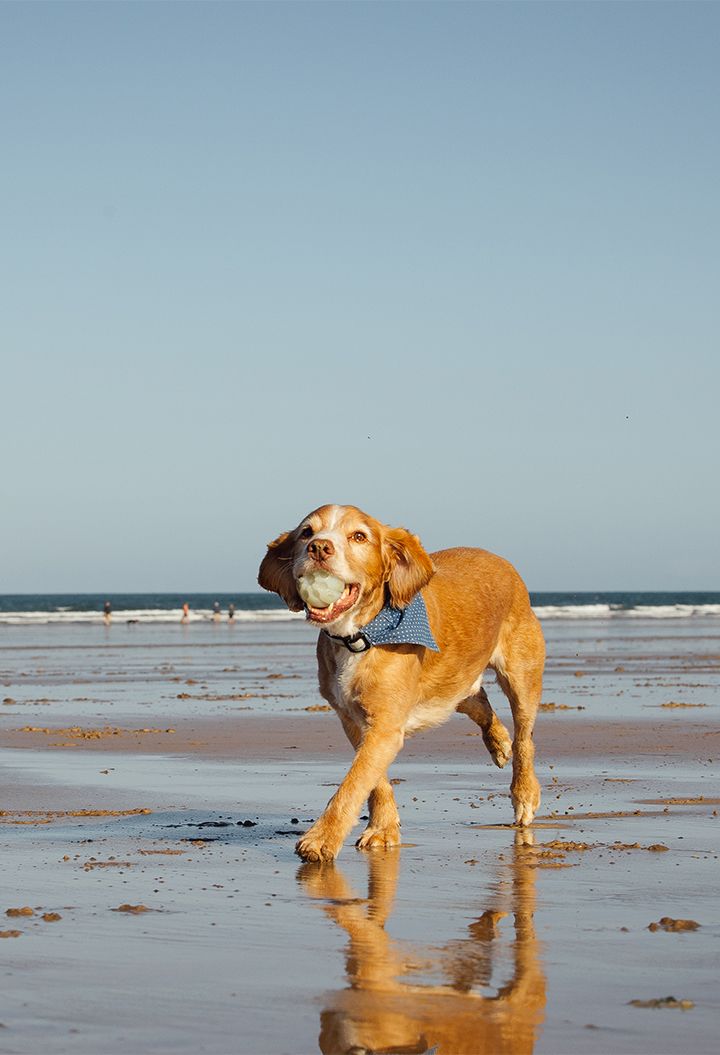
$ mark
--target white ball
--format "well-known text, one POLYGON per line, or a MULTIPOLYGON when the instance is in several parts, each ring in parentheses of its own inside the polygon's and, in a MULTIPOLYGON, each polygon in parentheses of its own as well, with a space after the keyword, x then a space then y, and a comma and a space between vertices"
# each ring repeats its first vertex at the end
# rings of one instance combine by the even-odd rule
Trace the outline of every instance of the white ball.
POLYGON ((314 608, 327 608, 341 597, 345 588, 344 582, 323 569, 316 569, 308 572, 298 580, 298 592, 305 603, 314 608))

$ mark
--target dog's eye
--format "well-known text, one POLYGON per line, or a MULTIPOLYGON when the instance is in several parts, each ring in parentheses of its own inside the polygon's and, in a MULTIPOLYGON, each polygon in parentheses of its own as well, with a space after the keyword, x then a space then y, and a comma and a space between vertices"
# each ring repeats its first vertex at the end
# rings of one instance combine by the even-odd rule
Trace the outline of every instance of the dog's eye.
POLYGON ((359 543, 367 542, 367 536, 361 531, 355 531, 351 536, 352 541, 359 543))
POLYGON ((308 526, 301 531, 299 538, 306 539, 311 537, 313 533, 312 527, 308 526))

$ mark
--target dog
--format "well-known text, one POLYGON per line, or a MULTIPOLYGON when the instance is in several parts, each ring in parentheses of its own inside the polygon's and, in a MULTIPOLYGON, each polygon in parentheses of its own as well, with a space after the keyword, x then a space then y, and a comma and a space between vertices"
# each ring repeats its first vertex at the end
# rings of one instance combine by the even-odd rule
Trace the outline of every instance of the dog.
POLYGON ((506 560, 479 548, 455 548, 427 554, 418 537, 403 528, 391 528, 352 505, 322 505, 269 544, 258 573, 259 586, 280 596, 291 611, 305 611, 307 619, 320 629, 317 652, 320 693, 338 715, 356 754, 350 769, 321 816, 299 840, 295 851, 305 861, 331 861, 336 857, 367 799, 370 819, 356 845, 363 850, 400 844, 400 819, 387 772, 409 734, 443 723, 456 711, 467 715, 478 725, 493 761, 502 768, 512 756, 511 799, 517 826, 531 825, 541 798, 540 786, 534 770, 533 729, 542 689, 545 648, 541 627, 531 608, 527 590, 517 571, 506 560), (343 593, 323 608, 303 600, 300 590, 318 571, 339 580, 343 593), (481 682, 489 666, 511 705, 514 739, 493 711, 481 682))

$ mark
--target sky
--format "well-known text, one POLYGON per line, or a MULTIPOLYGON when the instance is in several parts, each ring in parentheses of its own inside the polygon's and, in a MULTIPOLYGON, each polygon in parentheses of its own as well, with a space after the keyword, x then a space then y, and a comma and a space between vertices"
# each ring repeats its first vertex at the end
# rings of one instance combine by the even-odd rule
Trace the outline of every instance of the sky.
POLYGON ((0 501, 0 592, 252 591, 266 543, 323 502, 354 503, 381 520, 413 529, 428 549, 480 545, 512 560, 532 590, 720 589, 718 266, 720 195, 720 5, 700 3, 59 3, 0 3, 0 346, 2 387, 0 501))

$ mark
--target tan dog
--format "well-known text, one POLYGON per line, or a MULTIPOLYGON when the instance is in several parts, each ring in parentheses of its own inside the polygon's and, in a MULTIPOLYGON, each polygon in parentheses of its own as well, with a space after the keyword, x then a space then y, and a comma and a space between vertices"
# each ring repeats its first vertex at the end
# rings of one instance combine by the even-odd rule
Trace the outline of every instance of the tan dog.
POLYGON ((278 593, 293 612, 305 609, 309 620, 322 628, 317 647, 320 692, 336 711, 357 754, 349 771, 318 821, 297 843, 296 852, 307 861, 334 860, 368 799, 370 820, 357 845, 363 849, 400 844, 400 818, 386 773, 410 732, 441 724, 456 711, 466 714, 480 726, 485 744, 499 768, 513 755, 511 795, 517 825, 530 825, 540 802, 540 787, 534 771, 532 732, 541 694, 545 650, 543 636, 523 582, 510 563, 482 549, 458 548, 427 554, 417 537, 405 530, 388 527, 353 506, 323 505, 303 519, 298 527, 270 542, 257 579, 263 588, 278 593), (390 638, 402 642, 415 635, 404 616, 419 609, 420 624, 425 611, 436 647, 412 643, 372 643, 365 635, 387 616, 398 623, 390 638), (297 588, 320 569, 345 583, 344 593, 333 603, 318 609, 304 603, 297 588), (493 668, 510 705, 514 724, 514 741, 492 710, 481 681, 486 667, 493 668))

